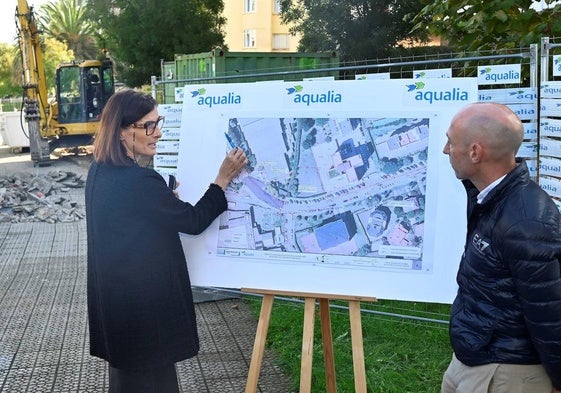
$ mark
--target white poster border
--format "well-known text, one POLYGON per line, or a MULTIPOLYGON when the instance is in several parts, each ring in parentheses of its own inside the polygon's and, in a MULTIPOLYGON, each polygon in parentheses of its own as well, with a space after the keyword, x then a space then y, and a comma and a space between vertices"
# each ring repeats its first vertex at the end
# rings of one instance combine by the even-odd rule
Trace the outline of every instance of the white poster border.
POLYGON ((426 257, 431 259, 433 268, 430 273, 406 271, 361 268, 357 266, 350 268, 323 266, 320 259, 314 264, 298 264, 298 253, 278 262, 248 260, 244 263, 225 257, 218 257, 213 252, 218 230, 218 220, 201 236, 181 236, 193 285, 238 288, 246 287, 295 291, 367 296, 390 299, 447 303, 452 302, 456 289, 455 276, 464 241, 465 227, 465 195, 460 183, 455 177, 442 148, 446 140, 445 132, 451 118, 457 110, 468 103, 477 101, 477 78, 441 78, 427 81, 399 80, 334 81, 186 86, 186 96, 196 95, 184 100, 182 126, 191 131, 181 133, 177 175, 182 199, 195 203, 211 181, 229 147, 224 134, 224 122, 231 117, 248 117, 345 116, 349 117, 367 114, 385 116, 428 117, 432 120, 427 173, 426 239, 431 245, 425 249, 426 257), (316 97, 326 94, 314 110, 291 101, 293 89, 309 92, 316 97), (223 99, 223 103, 246 100, 242 106, 216 105, 212 107, 197 104, 196 94, 212 94, 223 99), (336 101, 339 93, 341 100, 349 98, 345 106, 336 101))

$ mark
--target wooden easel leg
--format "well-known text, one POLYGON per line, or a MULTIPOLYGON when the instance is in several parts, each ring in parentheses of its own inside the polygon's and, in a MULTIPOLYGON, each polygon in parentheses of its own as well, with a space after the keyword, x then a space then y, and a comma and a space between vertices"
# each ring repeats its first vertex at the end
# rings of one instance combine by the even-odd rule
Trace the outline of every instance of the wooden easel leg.
POLYGON ((255 393, 257 390, 258 380, 262 363, 265 345, 272 308, 274 296, 266 293, 263 297, 262 305, 255 338, 254 344, 246 386, 245 393, 255 393))
POLYGON ((360 307, 360 301, 351 300, 349 303, 350 321, 352 341, 353 363, 355 383, 355 393, 367 393, 364 359, 363 341, 361 320, 360 307))
POLYGON ((301 365, 300 388, 300 393, 307 393, 311 392, 311 386, 313 351, 314 330, 315 314, 315 298, 305 298, 304 318, 303 325, 302 354, 301 365))
POLYGON ((327 393, 337 393, 333 345, 331 324, 329 299, 322 298, 319 300, 320 304, 320 316, 322 336, 323 351, 325 368, 325 372, 327 393))
POLYGON ((351 296, 315 294, 304 292, 275 291, 264 289, 258 289, 242 288, 242 291, 263 294, 263 299, 246 387, 245 393, 256 393, 259 375, 264 352, 265 344, 273 302, 273 296, 278 295, 301 297, 305 297, 301 362, 300 393, 310 393, 311 389, 314 331, 315 315, 315 302, 319 298, 323 350, 325 366, 327 393, 336 393, 336 383, 334 357, 329 300, 333 299, 348 300, 349 304, 355 386, 355 393, 367 393, 360 305, 360 300, 375 302, 376 298, 351 296))

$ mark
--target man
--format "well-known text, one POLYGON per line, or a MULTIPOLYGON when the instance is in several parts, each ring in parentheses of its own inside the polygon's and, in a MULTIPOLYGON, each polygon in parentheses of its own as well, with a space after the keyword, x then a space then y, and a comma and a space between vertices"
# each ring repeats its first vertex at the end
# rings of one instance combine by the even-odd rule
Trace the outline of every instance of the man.
POLYGON ((506 106, 494 103, 475 103, 462 108, 454 117, 447 132, 448 139, 443 151, 447 155, 457 178, 461 179, 468 195, 466 243, 457 276, 459 289, 451 310, 450 337, 454 352, 452 360, 443 378, 441 393, 561 393, 561 215, 552 200, 537 184, 530 180, 525 161, 515 157, 523 139, 523 125, 517 116, 506 106))

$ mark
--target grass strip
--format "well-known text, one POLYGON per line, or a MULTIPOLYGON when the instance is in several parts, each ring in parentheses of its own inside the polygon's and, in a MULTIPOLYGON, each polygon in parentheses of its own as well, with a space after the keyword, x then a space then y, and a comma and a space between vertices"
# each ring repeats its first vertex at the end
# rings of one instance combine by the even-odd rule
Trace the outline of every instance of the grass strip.
MULTIPOLYGON (((451 358, 452 350, 449 342, 447 321, 450 305, 379 300, 381 301, 371 304, 361 304, 362 314, 363 344, 368 392, 375 393, 439 393, 443 374, 451 358), (411 316, 421 318, 412 320, 411 316)), ((299 385, 303 319, 303 304, 297 299, 290 301, 275 299, 267 337, 267 346, 275 351, 279 356, 280 365, 293 379, 294 392, 298 391, 299 385)), ((346 302, 332 302, 331 317, 337 387, 337 391, 341 393, 354 392, 352 349, 349 316, 346 302)), ((314 346, 312 380, 312 393, 322 393, 326 392, 319 314, 317 308, 314 329, 314 346)), ((258 318, 261 305, 261 297, 246 296, 245 298, 254 314, 258 318)))

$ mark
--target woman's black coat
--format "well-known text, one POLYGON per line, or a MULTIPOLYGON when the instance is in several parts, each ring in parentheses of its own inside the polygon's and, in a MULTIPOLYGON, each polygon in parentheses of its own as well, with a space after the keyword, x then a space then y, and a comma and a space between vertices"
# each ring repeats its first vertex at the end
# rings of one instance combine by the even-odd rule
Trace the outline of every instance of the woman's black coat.
POLYGON ((178 233, 200 234, 227 208, 224 191, 213 183, 195 206, 177 199, 157 171, 137 166, 119 167, 94 162, 89 169, 86 187, 87 236, 88 248, 88 311, 90 335, 90 353, 108 361, 113 367, 127 369, 151 368, 173 363, 196 355, 199 348, 194 307, 185 256, 178 233))

